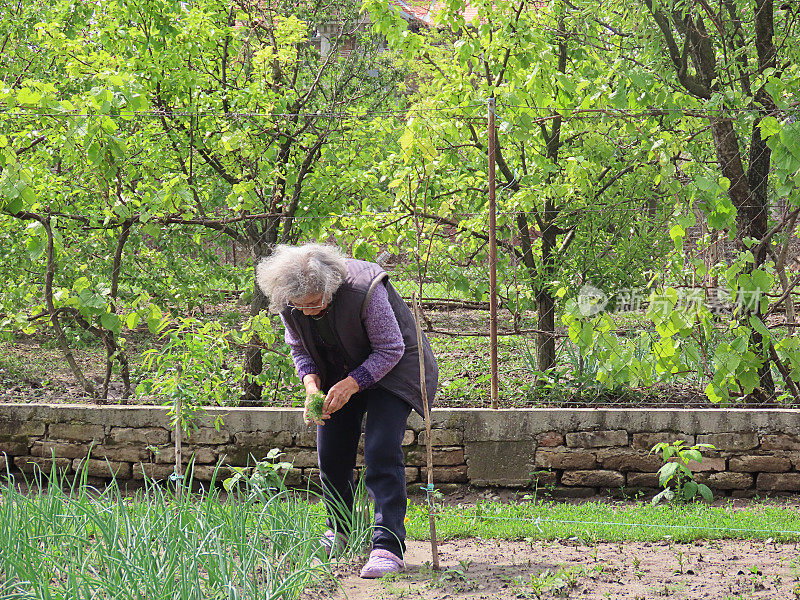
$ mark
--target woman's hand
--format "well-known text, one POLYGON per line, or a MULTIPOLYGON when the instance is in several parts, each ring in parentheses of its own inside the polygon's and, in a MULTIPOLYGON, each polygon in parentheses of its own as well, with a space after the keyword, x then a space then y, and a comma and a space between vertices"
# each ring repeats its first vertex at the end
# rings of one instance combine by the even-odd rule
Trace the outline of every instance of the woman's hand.
POLYGON ((330 414, 335 412, 340 409, 349 401, 350 397, 360 389, 358 384, 353 377, 349 376, 333 385, 328 392, 323 408, 323 418, 330 418, 330 414))
MULTIPOLYGON (((304 411, 303 418, 306 425, 310 425, 313 423, 319 425, 324 425, 323 421, 312 418, 309 412, 309 406, 313 399, 313 395, 320 392, 321 380, 318 374, 308 374, 303 378, 303 382, 306 392, 306 398, 304 406, 304 411)), ((323 419, 330 418, 329 415, 323 415, 323 419)))

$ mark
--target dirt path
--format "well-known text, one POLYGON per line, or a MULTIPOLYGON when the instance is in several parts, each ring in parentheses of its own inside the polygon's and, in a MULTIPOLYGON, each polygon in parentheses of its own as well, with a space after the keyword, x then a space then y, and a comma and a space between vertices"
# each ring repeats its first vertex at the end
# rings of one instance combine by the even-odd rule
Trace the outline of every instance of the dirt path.
POLYGON ((670 542, 584 545, 580 541, 532 542, 469 539, 442 543, 440 550, 441 572, 435 573, 429 568, 430 546, 428 542, 410 542, 407 554, 407 571, 401 576, 370 581, 359 579, 357 564, 340 565, 338 573, 341 590, 329 592, 318 591, 311 597, 341 600, 392 600, 400 598, 432 600, 574 598, 593 600, 649 600, 663 598, 702 600, 800 599, 800 560, 796 545, 740 541, 706 541, 688 544, 670 542))

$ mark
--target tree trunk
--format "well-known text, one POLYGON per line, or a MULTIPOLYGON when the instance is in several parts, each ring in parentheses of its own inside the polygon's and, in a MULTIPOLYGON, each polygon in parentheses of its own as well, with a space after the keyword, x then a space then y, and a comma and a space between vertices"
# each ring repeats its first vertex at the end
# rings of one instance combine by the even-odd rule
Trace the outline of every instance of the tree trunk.
MULTIPOLYGON (((541 267, 542 272, 535 293, 535 300, 538 318, 537 351, 537 370, 544 372, 554 367, 556 363, 555 338, 555 299, 549 286, 554 273, 553 255, 559 231, 555 223, 560 212, 552 198, 547 197, 544 204, 542 230, 541 267)), ((547 158, 555 165, 559 165, 560 138, 562 123, 562 117, 556 113, 550 133, 542 126, 545 141, 547 158)), ((561 37, 558 42, 559 60, 558 71, 565 74, 568 62, 568 52, 566 37, 561 37)), ((565 31, 564 17, 559 18, 559 28, 561 32, 565 31)), ((549 186, 553 173, 547 175, 546 185, 549 186)))
MULTIPOLYGON (((269 302, 259 288, 255 279, 255 269, 260 261, 271 254, 276 243, 278 232, 279 222, 276 217, 268 217, 264 230, 260 231, 256 223, 252 222, 245 225, 247 236, 251 244, 251 253, 253 261, 254 277, 253 297, 250 308, 250 315, 255 316, 264 310, 268 310, 269 302)), ((263 366, 261 340, 255 333, 245 351, 243 367, 242 395, 239 403, 244 406, 251 405, 260 405, 262 401, 263 386, 255 380, 262 374, 263 366)))
MULTIPOLYGON (((775 270, 778 275, 784 294, 789 289, 790 283, 786 271, 787 256, 790 243, 794 236, 797 215, 796 214, 789 219, 786 229, 786 238, 783 242, 779 251, 774 259, 775 263, 775 270)), ((786 323, 788 327, 788 336, 795 336, 795 329, 794 325, 796 321, 794 302, 790 292, 785 301, 786 323)))
MULTIPOLYGON (((760 241, 767 235, 767 211, 766 178, 768 174, 770 158, 769 151, 760 137, 760 133, 755 125, 751 145, 751 165, 749 174, 745 175, 740 151, 732 120, 728 118, 711 117, 710 120, 716 153, 722 175, 730 181, 729 196, 737 212, 736 220, 737 228, 736 241, 740 250, 747 250, 745 240, 751 238, 760 241)), ((775 393, 775 385, 771 373, 771 362, 767 359, 759 370, 760 385, 756 392, 748 396, 748 402, 761 403, 769 399, 775 393)), ((759 356, 763 355, 764 340, 760 333, 753 331, 750 341, 750 348, 759 356)), ((763 266, 767 252, 764 244, 754 257, 755 261, 754 268, 763 266)), ((758 315, 760 310, 757 305, 752 314, 758 315)), ((747 311, 743 317, 745 321, 751 312, 747 311)))
POLYGON ((554 367, 556 362, 555 339, 555 299, 548 284, 551 279, 553 268, 553 252, 556 242, 556 233, 549 218, 554 218, 550 200, 546 200, 545 219, 548 225, 542 233, 542 274, 535 296, 535 300, 538 320, 537 328, 541 331, 536 335, 537 343, 537 370, 544 372, 554 367))
POLYGON ((53 285, 55 270, 55 259, 54 240, 50 217, 36 217, 44 228, 47 235, 47 245, 46 254, 47 262, 45 282, 45 299, 51 322, 60 348, 74 375, 83 389, 94 398, 98 398, 98 393, 94 386, 85 376, 73 354, 61 325, 58 313, 54 306, 53 285))
MULTIPOLYGON (((243 392, 240 404, 244 406, 261 404, 263 386, 253 379, 261 375, 263 370, 262 351, 260 347, 261 341, 257 334, 254 334, 245 351, 244 366, 243 392)), ((250 316, 256 316, 263 310, 268 310, 268 300, 261 291, 258 285, 254 281, 253 296, 250 308, 250 316)))
MULTIPOLYGON (((759 125, 762 119, 758 118, 753 124, 750 148, 750 163, 747 176, 750 193, 746 217, 749 224, 749 232, 751 236, 760 241, 766 236, 768 229, 768 178, 771 160, 771 151, 761 136, 761 131, 759 125)), ((767 244, 762 244, 755 257, 755 266, 759 267, 765 263, 767 255, 767 244)), ((741 209, 737 205, 737 211, 741 209)))
POLYGON ((540 332, 536 334, 537 364, 537 370, 543 372, 548 370, 555 366, 556 358, 554 330, 555 332, 555 300, 548 290, 542 290, 537 292, 535 300, 537 313, 539 317, 538 324, 538 328, 540 332))
POLYGON ((123 222, 121 231, 118 239, 112 266, 111 283, 111 290, 110 294, 112 301, 113 312, 116 312, 116 302, 118 293, 119 279, 121 268, 121 263, 124 247, 129 237, 130 232, 134 219, 129 217, 123 222))

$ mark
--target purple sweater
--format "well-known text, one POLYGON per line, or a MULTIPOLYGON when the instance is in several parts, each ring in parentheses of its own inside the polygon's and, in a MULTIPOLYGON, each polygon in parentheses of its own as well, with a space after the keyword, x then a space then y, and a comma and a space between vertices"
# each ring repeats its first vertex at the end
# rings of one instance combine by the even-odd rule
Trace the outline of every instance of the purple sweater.
MULTIPOLYGON (((372 351, 362 364, 353 369, 349 374, 357 383, 361 390, 369 388, 386 375, 401 359, 405 351, 405 346, 400 328, 388 298, 388 294, 384 285, 377 285, 366 308, 364 324, 372 351)), ((311 357, 306 351, 298 335, 288 327, 285 322, 285 340, 289 347, 296 370, 301 381, 308 374, 318 374, 319 370, 311 357)))

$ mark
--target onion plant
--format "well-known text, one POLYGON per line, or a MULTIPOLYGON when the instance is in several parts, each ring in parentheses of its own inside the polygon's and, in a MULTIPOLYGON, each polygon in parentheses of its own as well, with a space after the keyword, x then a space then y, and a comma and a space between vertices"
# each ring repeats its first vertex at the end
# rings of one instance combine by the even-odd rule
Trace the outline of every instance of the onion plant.
POLYGON ((318 507, 283 488, 271 494, 249 493, 246 487, 222 497, 214 484, 199 494, 191 494, 191 470, 183 483, 183 495, 146 478, 144 488, 127 497, 115 481, 101 491, 86 484, 85 471, 70 483, 54 469, 48 478, 37 472, 24 493, 10 474, 0 488, 0 599, 78 600, 83 599, 146 600, 234 600, 245 599, 284 600, 298 598, 305 588, 330 580, 330 562, 318 551, 322 517, 318 507))

